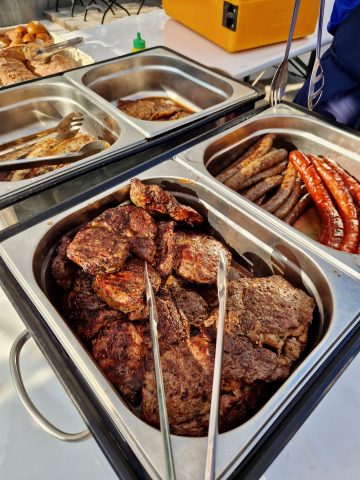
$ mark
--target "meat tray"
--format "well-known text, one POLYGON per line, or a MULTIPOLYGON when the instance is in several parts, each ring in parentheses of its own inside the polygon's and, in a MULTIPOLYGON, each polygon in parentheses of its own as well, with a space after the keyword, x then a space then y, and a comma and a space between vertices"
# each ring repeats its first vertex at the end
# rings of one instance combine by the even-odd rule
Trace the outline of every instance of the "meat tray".
MULTIPOLYGON (((205 217, 218 236, 236 252, 238 262, 258 276, 266 276, 275 273, 283 274, 291 283, 309 292, 316 299, 317 307, 306 355, 291 375, 252 418, 240 426, 219 436, 217 462, 217 478, 227 478, 238 469, 246 458, 276 423, 290 403, 298 398, 302 389, 331 357, 334 350, 345 338, 358 322, 360 283, 343 272, 336 271, 333 265, 301 243, 297 238, 287 239, 280 230, 262 222, 245 203, 235 202, 210 188, 207 183, 178 163, 170 160, 138 175, 143 181, 160 185, 170 191, 183 203, 197 208, 205 217)), ((72 332, 56 308, 56 294, 50 273, 50 261, 56 245, 61 236, 96 216, 105 209, 128 200, 130 182, 126 181, 95 196, 90 200, 74 206, 5 240, 0 246, 2 259, 39 313, 46 326, 61 344, 62 356, 70 359, 70 367, 80 373, 86 384, 90 386, 96 412, 104 411, 111 420, 111 427, 117 429, 126 445, 131 448, 137 461, 132 460, 135 469, 140 467, 152 478, 166 478, 160 432, 142 421, 129 410, 72 332)), ((203 479, 206 451, 206 438, 189 438, 171 435, 178 479, 203 479)), ((85 419, 93 428, 91 415, 85 419)), ((57 371, 65 384, 64 374, 57 371)), ((32 320, 25 316, 27 323, 32 320)))
POLYGON ((116 152, 122 152, 144 141, 139 133, 125 122, 115 116, 103 106, 98 104, 61 77, 55 77, 50 80, 40 80, 27 85, 14 87, 0 93, 0 144, 38 131, 56 126, 62 118, 74 111, 83 112, 85 119, 80 132, 91 134, 109 142, 111 146, 102 152, 56 170, 34 178, 11 182, 0 181, 0 201, 13 194, 26 191, 41 183, 46 182, 50 178, 59 177, 70 171, 74 171, 103 160, 116 152))
POLYGON ((114 114, 127 121, 136 128, 147 138, 156 136, 230 106, 247 102, 255 99, 257 94, 255 89, 216 73, 192 61, 163 48, 155 48, 113 61, 106 62, 99 66, 93 66, 66 73, 65 76, 86 91, 90 91, 107 104, 111 103, 111 107, 114 114), (181 119, 170 121, 148 121, 135 118, 124 113, 117 108, 116 104, 119 99, 130 100, 157 96, 163 96, 168 97, 195 112, 191 115, 181 119))
POLYGON ((281 140, 296 146, 299 150, 317 155, 326 155, 333 159, 355 177, 360 178, 360 137, 354 134, 335 126, 308 112, 285 104, 270 108, 229 130, 224 134, 217 135, 183 152, 176 157, 176 161, 188 167, 191 171, 195 172, 213 188, 217 188, 224 195, 234 200, 237 204, 244 205, 264 222, 276 226, 286 235, 299 240, 328 260, 332 261, 335 265, 360 279, 360 256, 355 254, 347 254, 324 246, 284 222, 218 181, 211 173, 217 174, 220 164, 226 165, 226 161, 232 158, 231 155, 241 151, 261 136, 267 133, 275 133, 281 140))

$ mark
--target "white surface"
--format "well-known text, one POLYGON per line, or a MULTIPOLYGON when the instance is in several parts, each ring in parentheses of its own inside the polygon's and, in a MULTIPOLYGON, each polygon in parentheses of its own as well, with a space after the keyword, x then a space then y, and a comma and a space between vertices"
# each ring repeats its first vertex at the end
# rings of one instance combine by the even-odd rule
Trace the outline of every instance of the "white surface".
MULTIPOLYGON (((166 46, 209 67, 216 68, 224 71, 235 78, 241 78, 273 65, 277 65, 282 60, 285 49, 285 43, 281 43, 237 53, 229 53, 166 15, 163 10, 159 10, 151 13, 123 18, 102 26, 94 27, 88 29, 65 33, 63 38, 70 38, 78 36, 84 36, 86 44, 82 49, 98 61, 125 54, 130 53, 132 46, 132 41, 138 31, 142 34, 148 48, 155 46, 166 46)), ((316 31, 313 35, 294 41, 291 49, 290 58, 315 49, 316 43, 316 31)), ((325 8, 323 39, 323 45, 328 45, 332 40, 332 36, 327 32, 326 28, 334 0, 327 0, 325 8)))

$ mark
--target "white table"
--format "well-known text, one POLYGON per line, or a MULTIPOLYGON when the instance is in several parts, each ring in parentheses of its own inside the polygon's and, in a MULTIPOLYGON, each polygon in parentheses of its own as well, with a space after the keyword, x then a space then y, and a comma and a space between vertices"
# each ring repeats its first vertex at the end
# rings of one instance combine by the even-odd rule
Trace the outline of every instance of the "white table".
MULTIPOLYGON (((166 15, 164 11, 160 10, 149 13, 125 18, 84 30, 79 30, 63 34, 64 38, 72 38, 78 36, 84 36, 86 45, 81 48, 98 61, 129 53, 132 47, 132 39, 136 37, 136 33, 140 31, 148 47, 163 45, 172 49, 207 66, 221 70, 233 77, 239 79, 279 63, 283 57, 286 43, 281 43, 237 53, 229 53, 166 15)), ((313 35, 293 41, 290 57, 294 57, 316 49, 316 32, 313 35)), ((326 0, 322 45, 325 46, 331 43, 333 37, 327 32, 326 28, 331 12, 334 0, 326 0)))

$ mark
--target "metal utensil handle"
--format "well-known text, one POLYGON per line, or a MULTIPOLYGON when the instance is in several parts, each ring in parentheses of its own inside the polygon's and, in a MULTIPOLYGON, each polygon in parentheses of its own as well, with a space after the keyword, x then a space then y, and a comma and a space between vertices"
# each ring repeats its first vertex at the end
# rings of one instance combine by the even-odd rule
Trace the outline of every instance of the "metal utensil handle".
POLYGON ((295 28, 300 4, 300 0, 295 0, 295 2, 291 21, 289 34, 288 38, 285 52, 284 56, 284 60, 287 60, 289 55, 291 45, 295 28))
POLYGON ((317 38, 316 55, 316 59, 320 59, 321 44, 322 40, 323 20, 324 14, 325 0, 320 0, 319 14, 318 27, 317 38))
POLYGON ((88 429, 78 433, 66 433, 56 427, 47 420, 37 409, 32 402, 27 393, 23 382, 20 370, 20 353, 23 346, 30 337, 30 333, 26 330, 20 334, 15 341, 11 349, 9 358, 11 375, 16 390, 22 403, 28 412, 44 431, 60 440, 70 442, 74 442, 83 441, 92 435, 88 429))
POLYGON ((166 403, 165 392, 162 372, 159 346, 158 339, 158 332, 157 328, 158 322, 157 308, 156 308, 154 292, 151 283, 148 272, 147 264, 145 261, 145 272, 146 292, 147 302, 149 310, 151 339, 154 359, 155 376, 157 392, 159 413, 160 425, 162 436, 166 464, 167 480, 176 480, 171 444, 170 431, 166 403))
POLYGON ((36 55, 41 55, 54 54, 59 52, 65 49, 73 47, 78 45, 82 45, 84 42, 84 38, 82 37, 76 37, 71 39, 45 47, 36 50, 36 55))
POLYGON ((216 445, 218 429, 218 421, 220 397, 222 366, 223 350, 224 330, 226 313, 227 295, 227 282, 228 268, 227 259, 222 251, 220 257, 217 280, 219 304, 219 314, 217 328, 217 332, 215 356, 213 379, 210 413, 208 435, 206 464, 204 480, 213 480, 215 477, 216 445))

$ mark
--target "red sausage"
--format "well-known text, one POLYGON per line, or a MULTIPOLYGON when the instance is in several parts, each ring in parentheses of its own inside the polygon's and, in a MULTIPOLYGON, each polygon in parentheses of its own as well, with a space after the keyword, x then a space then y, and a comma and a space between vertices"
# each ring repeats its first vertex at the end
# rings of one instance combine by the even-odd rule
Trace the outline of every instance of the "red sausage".
POLYGON ((349 191, 339 174, 328 164, 318 157, 317 156, 309 155, 310 159, 315 166, 317 171, 334 199, 344 224, 344 236, 340 245, 340 250, 349 253, 355 253, 356 251, 359 240, 359 223, 356 209, 349 191))
POLYGON ((332 201, 330 196, 323 183, 314 166, 309 159, 305 155, 298 151, 294 151, 290 153, 289 158, 293 163, 296 169, 301 177, 317 208, 322 219, 322 231, 319 238, 320 242, 329 247, 339 249, 341 243, 344 235, 342 220, 332 201))

